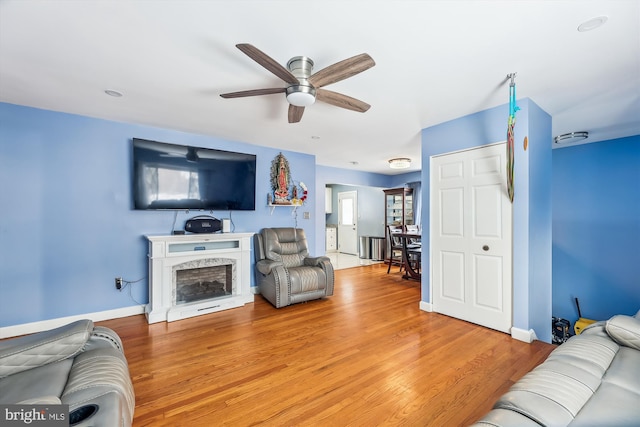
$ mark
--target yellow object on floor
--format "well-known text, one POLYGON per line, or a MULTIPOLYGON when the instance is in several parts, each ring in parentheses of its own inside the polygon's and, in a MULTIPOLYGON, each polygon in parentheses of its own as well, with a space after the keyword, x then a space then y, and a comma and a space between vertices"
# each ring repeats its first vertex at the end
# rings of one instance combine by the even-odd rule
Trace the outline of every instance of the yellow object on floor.
POLYGON ((574 328, 575 334, 578 335, 582 332, 584 328, 585 328, 589 325, 596 322, 596 320, 583 318, 579 318, 575 323, 574 328))
POLYGON ((578 298, 576 296, 575 301, 576 305, 579 319, 575 322, 574 329, 576 335, 578 335, 589 325, 596 322, 595 320, 584 318, 582 318, 579 302, 578 298))

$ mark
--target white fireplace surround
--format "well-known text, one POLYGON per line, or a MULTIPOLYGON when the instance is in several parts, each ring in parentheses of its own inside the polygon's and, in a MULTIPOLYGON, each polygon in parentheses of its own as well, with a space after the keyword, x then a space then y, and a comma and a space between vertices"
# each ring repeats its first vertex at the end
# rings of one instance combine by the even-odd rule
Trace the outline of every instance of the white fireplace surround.
POLYGON ((224 234, 203 234, 160 236, 146 236, 149 242, 149 303, 146 309, 146 314, 149 324, 165 321, 169 322, 237 307, 255 301, 250 287, 251 241, 252 233, 226 233, 224 234), (232 264, 232 295, 176 305, 175 291, 176 271, 182 269, 199 268, 227 264, 232 264))

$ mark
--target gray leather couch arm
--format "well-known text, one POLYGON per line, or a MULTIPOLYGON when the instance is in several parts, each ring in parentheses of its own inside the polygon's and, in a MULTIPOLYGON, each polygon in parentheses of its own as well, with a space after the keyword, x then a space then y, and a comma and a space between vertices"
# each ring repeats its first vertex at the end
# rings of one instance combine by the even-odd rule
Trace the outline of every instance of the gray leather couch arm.
POLYGON ((119 336, 112 330, 108 328, 100 326, 95 326, 90 338, 85 345, 83 351, 88 351, 99 348, 115 348, 124 353, 124 350, 122 342, 119 336))
POLYGON ((93 350, 82 353, 75 358, 65 387, 61 399, 62 403, 69 405, 71 411, 88 404, 96 404, 99 408, 96 415, 86 424, 93 426, 122 426, 131 425, 135 406, 135 398, 133 386, 129 378, 128 364, 122 352, 115 348, 98 348, 93 350))
POLYGON ((94 328, 92 320, 84 319, 51 330, 0 342, 0 378, 70 358, 84 350, 85 345, 94 328))
POLYGON ((262 259, 264 260, 261 260, 256 263, 256 267, 259 272, 264 275, 268 275, 271 274, 272 270, 278 267, 284 267, 284 266, 283 262, 278 261, 274 261, 266 259, 262 259))
POLYGON ((320 256, 318 257, 308 257, 304 259, 304 265, 311 266, 315 266, 322 267, 324 262, 328 262, 330 265, 330 261, 329 257, 325 256, 320 256))
POLYGON ((605 328, 610 337, 620 345, 632 348, 636 350, 640 350, 640 318, 622 315, 616 315, 607 321, 605 328))
POLYGON ((328 296, 333 295, 335 278, 333 265, 332 265, 329 257, 325 256, 321 256, 317 257, 308 257, 304 259, 304 264, 310 266, 320 267, 324 271, 326 279, 326 295, 328 296))

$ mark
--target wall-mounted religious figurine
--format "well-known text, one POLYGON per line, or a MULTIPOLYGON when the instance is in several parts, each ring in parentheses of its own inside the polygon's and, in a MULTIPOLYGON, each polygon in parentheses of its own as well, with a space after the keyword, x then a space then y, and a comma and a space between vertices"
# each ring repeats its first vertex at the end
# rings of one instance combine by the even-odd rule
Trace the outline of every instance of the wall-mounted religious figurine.
POLYGON ((280 204, 291 205, 291 198, 289 193, 290 179, 290 171, 289 164, 285 156, 281 153, 279 153, 272 162, 271 169, 271 185, 273 198, 271 202, 273 204, 280 204))
POLYGON ((302 181, 298 184, 292 183, 289 164, 285 156, 281 152, 272 160, 270 176, 271 190, 267 198, 268 205, 303 205, 308 195, 308 189, 302 181))

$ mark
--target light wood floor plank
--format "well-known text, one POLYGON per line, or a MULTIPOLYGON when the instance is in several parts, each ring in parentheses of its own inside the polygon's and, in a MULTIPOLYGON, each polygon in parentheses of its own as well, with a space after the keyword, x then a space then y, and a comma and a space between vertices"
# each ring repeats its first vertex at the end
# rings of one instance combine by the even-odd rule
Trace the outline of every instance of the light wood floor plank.
POLYGON ((135 426, 383 426, 462 426, 471 424, 487 412, 498 397, 523 375, 544 360, 555 346, 539 342, 528 344, 511 339, 508 335, 435 313, 427 313, 419 310, 420 284, 401 279, 399 274, 386 274, 386 265, 379 264, 336 271, 335 295, 329 298, 276 309, 258 295, 254 303, 244 307, 175 322, 149 325, 143 315, 105 321, 97 324, 113 328, 123 340, 136 395, 135 426))

